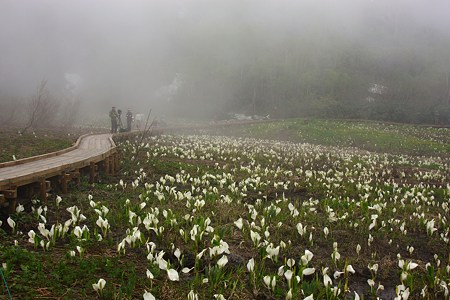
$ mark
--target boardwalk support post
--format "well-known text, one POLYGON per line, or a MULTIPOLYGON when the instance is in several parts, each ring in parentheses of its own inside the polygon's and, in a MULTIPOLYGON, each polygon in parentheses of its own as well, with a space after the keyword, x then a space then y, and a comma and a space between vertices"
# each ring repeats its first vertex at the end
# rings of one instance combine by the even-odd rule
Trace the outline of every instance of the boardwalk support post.
MULTIPOLYGON (((8 190, 2 191, 3 197, 8 203, 8 210, 9 214, 15 213, 15 211, 17 203, 17 190, 15 189, 12 189, 8 190)), ((0 198, 0 202, 1 204, 1 200, 0 198)))
POLYGON ((91 184, 95 182, 97 175, 97 165, 93 162, 91 162, 90 165, 90 181, 89 181, 91 184))
POLYGON ((106 157, 103 163, 104 167, 105 173, 109 175, 110 173, 110 161, 109 157, 106 157))
POLYGON ((64 172, 60 175, 60 179, 61 189, 62 193, 67 193, 68 189, 68 182, 72 177, 73 176, 69 173, 64 172))
POLYGON ((115 173, 114 171, 113 175, 116 175, 117 171, 118 173, 119 167, 119 157, 118 153, 116 153, 113 155, 114 159, 114 165, 115 165, 114 169, 115 173))
POLYGON ((110 172, 109 174, 113 176, 115 175, 115 163, 114 154, 110 156, 109 155, 108 161, 109 159, 110 168, 110 172))
POLYGON ((51 188, 51 182, 47 180, 46 181, 44 177, 43 179, 40 180, 39 185, 40 192, 39 192, 41 200, 41 202, 46 203, 47 199, 47 193, 51 188))

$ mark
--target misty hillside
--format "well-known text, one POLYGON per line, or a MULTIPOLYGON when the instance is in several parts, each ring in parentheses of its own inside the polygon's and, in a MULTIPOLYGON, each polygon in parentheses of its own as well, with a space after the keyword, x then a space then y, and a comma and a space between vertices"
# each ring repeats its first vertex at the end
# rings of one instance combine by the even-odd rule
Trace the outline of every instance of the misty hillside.
POLYGON ((10 0, 0 2, 0 100, 4 108, 0 115, 0 123, 4 123, 14 110, 17 120, 25 112, 17 106, 30 100, 41 80, 47 80, 47 88, 54 101, 73 108, 80 116, 105 114, 112 104, 138 112, 147 112, 150 107, 159 115, 219 119, 231 112, 264 115, 279 118, 314 116, 340 118, 361 118, 421 123, 446 122, 450 104, 449 83, 450 61, 450 3, 443 0, 407 0, 281 1, 211 1, 203 0, 181 1, 88 1, 64 2, 53 0, 25 3, 10 0))

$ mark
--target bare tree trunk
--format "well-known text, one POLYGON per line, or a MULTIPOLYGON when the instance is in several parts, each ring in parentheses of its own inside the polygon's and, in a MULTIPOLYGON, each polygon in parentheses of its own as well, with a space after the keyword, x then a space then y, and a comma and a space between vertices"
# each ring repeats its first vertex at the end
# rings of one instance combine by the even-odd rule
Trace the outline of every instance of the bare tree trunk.
POLYGON ((58 114, 60 103, 51 97, 49 92, 46 86, 48 81, 42 80, 37 89, 35 94, 33 95, 28 103, 27 121, 25 126, 21 132, 24 133, 30 128, 43 127, 48 127, 54 125, 54 123, 58 114))
POLYGON ((21 134, 25 133, 28 129, 35 125, 36 120, 37 118, 38 112, 41 108, 44 97, 45 99, 48 95, 48 92, 46 88, 47 81, 46 80, 42 80, 40 84, 38 85, 36 93, 32 98, 29 104, 28 119, 27 123, 23 129, 21 130, 21 134))

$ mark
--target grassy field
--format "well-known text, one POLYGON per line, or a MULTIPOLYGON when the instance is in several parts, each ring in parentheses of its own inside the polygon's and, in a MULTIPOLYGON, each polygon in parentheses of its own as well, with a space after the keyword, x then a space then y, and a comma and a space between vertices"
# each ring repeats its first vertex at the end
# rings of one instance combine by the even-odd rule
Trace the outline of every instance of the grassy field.
POLYGON ((347 147, 357 147, 363 150, 396 154, 450 156, 450 128, 435 128, 420 126, 381 123, 364 121, 349 121, 306 119, 291 119, 240 125, 231 125, 223 126, 219 129, 214 126, 202 133, 239 136, 252 138, 282 140, 330 146, 347 147))
MULTIPOLYGON (((0 266, 13 299, 154 299, 288 299, 419 299, 447 299, 450 286, 450 187, 449 130, 371 123, 301 120, 290 120, 235 126, 228 126, 188 133, 156 136, 145 139, 117 139, 122 158, 119 177, 101 176, 98 183, 91 185, 84 181, 59 198, 56 190, 46 203, 36 198, 18 207, 17 213, 4 218, 0 231, 0 266)), ((0 299, 9 299, 4 283, 0 288, 0 299)))
POLYGON ((0 149, 0 163, 47 153, 70 147, 75 142, 78 137, 78 135, 55 130, 47 130, 37 131, 21 134, 17 130, 9 128, 2 128, 0 131, 0 139, 3 141, 0 149))

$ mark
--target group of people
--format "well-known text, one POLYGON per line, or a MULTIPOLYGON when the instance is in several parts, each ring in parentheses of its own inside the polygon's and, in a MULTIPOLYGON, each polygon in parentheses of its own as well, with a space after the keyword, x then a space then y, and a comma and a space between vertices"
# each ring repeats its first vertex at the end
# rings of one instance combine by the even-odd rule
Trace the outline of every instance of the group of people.
POLYGON ((131 131, 133 116, 131 111, 129 108, 126 114, 126 120, 127 124, 126 129, 123 125, 121 118, 122 110, 118 109, 117 111, 114 105, 109 113, 109 116, 111 120, 111 133, 124 132, 131 131))

